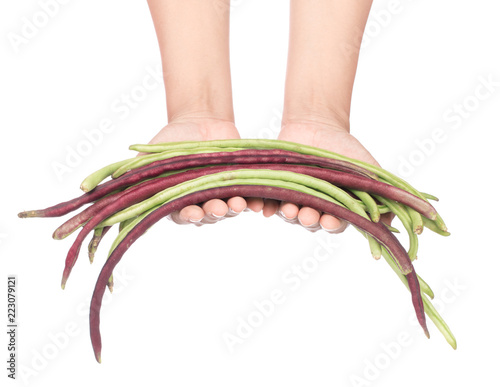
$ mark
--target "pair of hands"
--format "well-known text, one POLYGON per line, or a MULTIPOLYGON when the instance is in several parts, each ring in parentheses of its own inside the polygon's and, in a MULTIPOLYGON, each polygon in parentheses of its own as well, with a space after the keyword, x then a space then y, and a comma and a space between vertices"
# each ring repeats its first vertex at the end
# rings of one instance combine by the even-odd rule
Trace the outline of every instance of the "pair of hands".
MULTIPOLYGON (((196 205, 188 206, 170 215, 171 220, 179 224, 194 224, 199 226, 205 224, 211 224, 228 217, 233 217, 246 210, 257 212, 262 211, 265 218, 276 214, 288 222, 299 224, 308 230, 313 232, 322 229, 331 233, 339 233, 345 230, 347 223, 327 214, 322 214, 312 208, 306 207, 299 208, 295 203, 280 202, 259 198, 251 198, 233 197, 225 201, 218 199, 209 200, 200 206, 196 205)), ((359 141, 349 133, 348 129, 339 124, 333 123, 323 123, 313 120, 285 122, 278 137, 279 140, 290 141, 321 148, 376 165, 380 165, 359 141)), ((210 118, 179 119, 164 127, 149 143, 153 144, 166 142, 189 141, 205 141, 221 139, 239 139, 240 137, 234 123, 210 118)))

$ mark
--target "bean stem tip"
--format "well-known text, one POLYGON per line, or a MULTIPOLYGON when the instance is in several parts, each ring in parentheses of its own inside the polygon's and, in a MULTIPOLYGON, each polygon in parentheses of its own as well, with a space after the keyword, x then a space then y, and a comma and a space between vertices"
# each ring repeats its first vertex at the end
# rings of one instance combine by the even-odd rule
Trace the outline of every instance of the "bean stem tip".
POLYGON ((43 217, 43 215, 40 211, 34 210, 30 211, 28 211, 20 212, 18 215, 19 218, 24 218, 39 217, 43 217))

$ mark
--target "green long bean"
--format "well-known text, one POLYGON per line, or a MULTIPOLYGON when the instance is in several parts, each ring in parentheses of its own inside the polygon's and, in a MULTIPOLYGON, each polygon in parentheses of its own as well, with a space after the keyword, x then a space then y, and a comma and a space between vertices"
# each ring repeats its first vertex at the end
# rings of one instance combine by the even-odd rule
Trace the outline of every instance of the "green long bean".
POLYGON ((388 200, 379 196, 375 195, 373 196, 382 203, 388 206, 394 214, 398 217, 405 228, 408 234, 409 238, 409 244, 408 255, 412 261, 417 258, 418 242, 418 236, 414 233, 413 228, 411 223, 411 219, 405 207, 398 203, 393 201, 388 200))

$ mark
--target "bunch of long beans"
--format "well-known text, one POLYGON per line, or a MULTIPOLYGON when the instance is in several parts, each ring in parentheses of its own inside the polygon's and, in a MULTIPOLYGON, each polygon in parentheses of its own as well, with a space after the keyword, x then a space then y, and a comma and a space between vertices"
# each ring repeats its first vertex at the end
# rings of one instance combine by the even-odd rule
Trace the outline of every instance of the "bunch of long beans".
POLYGON ((113 284, 112 273, 114 268, 131 245, 160 219, 189 205, 201 203, 214 198, 224 199, 236 196, 264 198, 290 202, 309 207, 344 220, 351 224, 367 238, 372 256, 378 260, 381 255, 410 291, 417 318, 425 333, 429 337, 425 314, 432 320, 452 347, 456 348, 455 338, 446 324, 430 302, 434 295, 428 284, 416 274, 412 262, 417 257, 418 235, 426 228, 444 236, 449 235, 445 224, 429 200, 437 200, 434 196, 419 192, 405 181, 381 168, 328 151, 295 143, 272 140, 221 140, 204 142, 183 142, 152 145, 134 145, 129 148, 146 154, 112 164, 92 174, 83 181, 81 188, 85 193, 79 197, 42 210, 21 212, 20 217, 46 217, 63 216, 87 204, 91 205, 62 224, 53 234, 54 239, 62 239, 82 227, 67 255, 61 284, 64 288, 86 236, 94 232, 88 248, 91 263, 101 240, 113 225, 119 224, 119 231, 96 283, 90 307, 90 329, 93 348, 97 360, 101 362, 100 308, 106 285, 111 291, 113 284), (407 252, 394 234, 400 231, 380 221, 381 214, 392 212, 399 219, 409 235, 409 248, 407 252))

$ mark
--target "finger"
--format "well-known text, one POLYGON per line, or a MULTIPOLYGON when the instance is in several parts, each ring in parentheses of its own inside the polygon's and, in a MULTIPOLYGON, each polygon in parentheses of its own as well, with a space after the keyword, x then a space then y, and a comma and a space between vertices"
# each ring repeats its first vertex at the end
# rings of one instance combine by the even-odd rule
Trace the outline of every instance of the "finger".
POLYGON ((269 217, 273 215, 278 211, 279 205, 278 201, 269 199, 265 199, 264 201, 263 208, 263 213, 264 217, 269 217))
POLYGON ((228 206, 227 203, 220 199, 211 199, 204 203, 203 202, 202 208, 205 213, 205 215, 212 215, 217 218, 220 218, 226 215, 228 210, 228 206))
POLYGON ((297 205, 293 203, 287 202, 282 202, 279 208, 278 214, 281 218, 290 223, 297 223, 297 216, 299 212, 299 209, 297 205))
POLYGON ((348 224, 348 223, 342 220, 332 216, 328 214, 323 214, 320 219, 320 225, 322 229, 328 232, 333 234, 337 234, 342 232, 347 228, 348 224))
POLYGON ((230 198, 227 202, 228 208, 228 213, 227 211, 226 217, 233 217, 239 214, 243 211, 244 211, 247 206, 247 203, 245 199, 241 197, 232 197, 234 198, 230 198))
POLYGON ((205 214, 205 215, 201 221, 202 224, 212 224, 217 222, 225 217, 228 211, 228 207, 227 203, 220 199, 212 199, 202 204, 202 208, 205 214))
POLYGON ((195 205, 191 205, 184 208, 180 211, 174 212, 168 216, 169 219, 178 224, 184 224, 197 223, 201 221, 205 214, 201 207, 195 205))
POLYGON ((313 233, 318 231, 321 230, 322 230, 322 228, 319 222, 319 221, 315 223, 308 226, 305 226, 300 223, 300 220, 298 221, 301 226, 308 231, 313 232, 313 233))
POLYGON ((321 229, 319 222, 320 218, 320 214, 318 211, 308 207, 302 207, 299 211, 297 218, 300 224, 308 231, 315 232, 321 229))
POLYGON ((308 207, 302 207, 299 211, 297 217, 302 226, 307 227, 308 227, 315 224, 319 222, 320 218, 320 213, 316 210, 312 208, 308 207))
POLYGON ((247 208, 253 211, 254 212, 259 212, 263 209, 264 205, 264 200, 261 198, 257 198, 251 197, 253 198, 247 198, 246 200, 247 204, 247 208))

